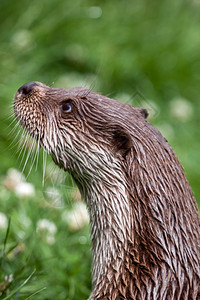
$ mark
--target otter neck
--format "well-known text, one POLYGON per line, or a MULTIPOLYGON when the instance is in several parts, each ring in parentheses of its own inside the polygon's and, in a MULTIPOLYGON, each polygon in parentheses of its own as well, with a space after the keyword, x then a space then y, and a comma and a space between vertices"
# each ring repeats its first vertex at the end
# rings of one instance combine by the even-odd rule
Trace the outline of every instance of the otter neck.
POLYGON ((90 183, 88 183, 80 187, 81 192, 87 204, 90 213, 91 233, 93 257, 92 272, 92 276, 93 286, 99 285, 101 281, 101 277, 108 273, 109 279, 113 270, 119 271, 120 266, 123 261, 128 245, 128 241, 130 240, 131 224, 129 201, 127 183, 119 164, 117 164, 104 170, 101 178, 96 178, 90 183))

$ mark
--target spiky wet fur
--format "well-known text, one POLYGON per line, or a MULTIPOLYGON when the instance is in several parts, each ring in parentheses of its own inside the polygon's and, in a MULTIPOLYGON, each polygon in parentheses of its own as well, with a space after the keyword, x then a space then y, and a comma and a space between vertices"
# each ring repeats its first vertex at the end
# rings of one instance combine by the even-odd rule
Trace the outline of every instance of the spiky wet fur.
POLYGON ((52 89, 40 83, 36 82, 32 91, 27 95, 17 92, 15 99, 14 109, 17 117, 22 125, 40 144, 53 158, 56 164, 71 174, 75 180, 87 204, 90 213, 93 260, 92 272, 93 278, 93 291, 89 300, 98 299, 171 300, 200 299, 200 223, 196 203, 182 168, 173 151, 161 134, 145 120, 146 114, 145 110, 120 103, 85 89, 77 88, 69 90, 63 89, 52 89), (70 101, 73 110, 67 114, 62 111, 61 106, 64 101, 70 101))

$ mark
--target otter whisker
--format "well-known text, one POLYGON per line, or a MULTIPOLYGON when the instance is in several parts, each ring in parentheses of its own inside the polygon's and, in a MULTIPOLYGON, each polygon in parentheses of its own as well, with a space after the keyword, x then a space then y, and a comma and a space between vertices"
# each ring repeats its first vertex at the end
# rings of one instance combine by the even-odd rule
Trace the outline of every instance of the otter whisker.
POLYGON ((7 128, 10 128, 15 121, 17 125, 18 124, 19 125, 18 121, 15 116, 14 113, 12 114, 6 119, 10 120, 11 119, 12 120, 10 124, 9 122, 9 126, 8 124, 7 128))
MULTIPOLYGON (((19 130, 19 127, 21 131, 21 126, 20 128, 19 123, 16 123, 12 129, 10 130, 9 135, 13 135, 13 132, 14 134, 18 127, 19 130)), ((15 119, 14 121, 16 121, 15 119)))
POLYGON ((21 142, 21 138, 20 134, 22 134, 22 132, 21 128, 18 128, 18 131, 16 135, 15 133, 15 136, 12 141, 8 148, 9 149, 14 149, 12 148, 17 147, 17 151, 18 153, 21 142), (19 140, 18 138, 19 136, 19 140))
POLYGON ((28 162, 29 159, 31 155, 34 148, 34 144, 35 142, 33 139, 32 142, 28 151, 28 153, 25 161, 24 164, 22 171, 23 174, 24 172, 24 171, 28 162))
POLYGON ((17 141, 19 137, 22 132, 21 127, 20 128, 19 124, 15 124, 15 125, 11 131, 10 131, 9 135, 12 137, 14 135, 13 139, 10 145, 11 146, 17 141), (16 133, 17 130, 17 135, 16 133))
POLYGON ((15 136, 10 144, 8 148, 10 150, 19 145, 20 141, 20 139, 18 139, 18 138, 21 133, 21 128, 20 128, 15 136))
POLYGON ((37 152, 36 143, 38 148, 38 145, 35 139, 34 138, 33 143, 32 154, 30 155, 31 157, 31 164, 30 169, 27 175, 27 177, 29 176, 31 172, 37 157, 37 152))
POLYGON ((30 139, 30 138, 27 134, 25 130, 23 130, 23 131, 20 138, 19 142, 18 149, 17 149, 19 153, 18 156, 19 159, 21 157, 21 161, 23 161, 28 143, 28 142, 30 139), (23 155, 21 154, 23 153, 23 155), (20 156, 22 155, 22 157, 20 156))
POLYGON ((45 178, 46 169, 47 157, 47 152, 43 151, 43 170, 42 183, 43 187, 44 186, 45 178))
POLYGON ((40 134, 37 142, 36 155, 36 166, 35 170, 37 170, 38 166, 39 157, 40 147, 40 134))
POLYGON ((11 110, 12 109, 13 112, 14 104, 15 103, 12 103, 8 106, 11 110))

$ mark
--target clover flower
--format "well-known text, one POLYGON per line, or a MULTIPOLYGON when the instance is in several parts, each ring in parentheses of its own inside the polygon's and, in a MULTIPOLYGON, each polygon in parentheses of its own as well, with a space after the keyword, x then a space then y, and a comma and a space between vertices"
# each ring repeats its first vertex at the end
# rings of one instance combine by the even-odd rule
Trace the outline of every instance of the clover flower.
POLYGON ((180 121, 185 122, 191 119, 193 115, 194 111, 194 109, 191 103, 191 102, 186 99, 182 98, 174 98, 170 103, 170 110, 171 116, 175 118, 176 120, 180 121))
POLYGON ((55 235, 57 232, 57 228, 55 224, 47 219, 42 219, 37 222, 37 226, 36 230, 39 235, 45 239, 48 244, 53 244, 55 241, 55 235))

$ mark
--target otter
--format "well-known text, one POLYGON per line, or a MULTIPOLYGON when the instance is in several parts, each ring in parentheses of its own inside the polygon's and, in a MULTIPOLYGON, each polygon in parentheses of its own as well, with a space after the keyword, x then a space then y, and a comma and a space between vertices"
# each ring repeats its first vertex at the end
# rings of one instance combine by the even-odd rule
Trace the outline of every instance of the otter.
POLYGON ((92 263, 92 283, 93 287, 90 300, 104 299, 165 300, 173 300, 200 299, 200 220, 196 203, 189 184, 184 174, 183 168, 179 162, 172 149, 160 132, 151 125, 146 119, 148 114, 146 110, 128 105, 98 94, 88 89, 81 88, 65 89, 51 88, 39 82, 29 82, 19 88, 15 96, 14 105, 14 111, 19 122, 32 137, 50 154, 57 165, 72 175, 87 205, 90 214, 92 249, 93 258, 92 263))

